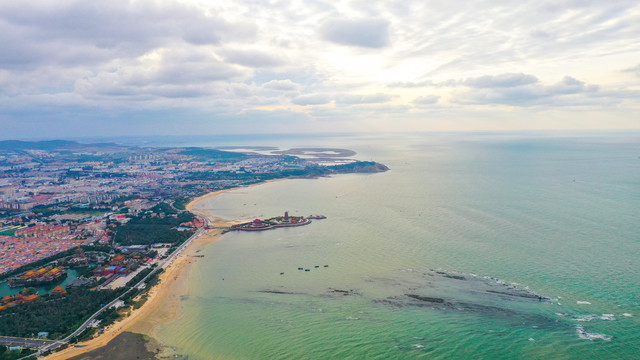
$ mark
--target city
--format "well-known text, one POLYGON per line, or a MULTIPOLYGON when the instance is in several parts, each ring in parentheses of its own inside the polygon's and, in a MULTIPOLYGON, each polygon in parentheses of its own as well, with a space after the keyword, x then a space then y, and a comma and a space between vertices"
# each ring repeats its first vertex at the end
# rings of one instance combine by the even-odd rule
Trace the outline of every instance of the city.
MULTIPOLYGON (((306 158, 281 153, 265 154, 226 151, 207 148, 144 148, 107 144, 84 144, 68 141, 29 142, 3 141, 0 145, 0 332, 0 345, 24 355, 42 355, 99 334, 103 328, 126 316, 129 310, 144 305, 147 292, 161 273, 190 242, 210 229, 206 219, 185 209, 187 203, 195 197, 212 192, 282 178, 310 178, 338 173, 386 171, 385 165, 335 157, 333 149, 293 150, 306 158)), ((285 215, 282 225, 306 224, 310 221, 285 215)))

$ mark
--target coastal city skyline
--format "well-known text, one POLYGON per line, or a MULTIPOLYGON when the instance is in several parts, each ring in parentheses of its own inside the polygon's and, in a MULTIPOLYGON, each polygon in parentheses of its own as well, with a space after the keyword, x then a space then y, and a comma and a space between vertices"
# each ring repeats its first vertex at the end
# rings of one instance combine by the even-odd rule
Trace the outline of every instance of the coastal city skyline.
POLYGON ((456 7, 447 2, 329 1, 262 2, 246 1, 218 4, 196 1, 117 1, 106 2, 48 1, 6 2, 0 5, 0 37, 4 47, 0 59, 0 95, 2 139, 52 138, 90 136, 340 132, 447 131, 550 129, 639 129, 640 49, 636 40, 640 35, 640 5, 633 1, 602 2, 598 1, 528 2, 483 1, 456 7))

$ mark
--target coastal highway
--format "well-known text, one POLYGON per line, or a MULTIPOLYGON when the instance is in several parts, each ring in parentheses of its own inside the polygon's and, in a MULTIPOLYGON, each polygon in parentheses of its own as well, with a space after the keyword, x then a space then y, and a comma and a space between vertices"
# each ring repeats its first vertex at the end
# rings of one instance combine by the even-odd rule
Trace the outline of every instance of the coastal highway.
POLYGON ((18 346, 24 348, 39 348, 53 343, 56 341, 50 340, 23 338, 0 336, 0 344, 10 347, 13 346, 18 346))
POLYGON ((58 347, 69 342, 74 337, 80 334, 89 327, 91 326, 96 317, 106 310, 113 306, 125 295, 142 287, 145 281, 161 269, 164 269, 172 264, 175 259, 189 246, 193 243, 194 240, 208 232, 208 230, 200 229, 175 250, 171 255, 165 259, 158 262, 158 266, 134 286, 101 308, 88 318, 78 329, 62 340, 48 342, 39 346, 40 350, 37 354, 39 356, 44 352, 58 347))

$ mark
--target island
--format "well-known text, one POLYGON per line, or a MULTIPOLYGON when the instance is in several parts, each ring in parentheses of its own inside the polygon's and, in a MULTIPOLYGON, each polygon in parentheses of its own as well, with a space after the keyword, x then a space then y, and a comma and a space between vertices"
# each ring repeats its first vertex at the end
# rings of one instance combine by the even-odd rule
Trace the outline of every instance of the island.
POLYGON ((309 217, 297 216, 289 216, 288 212, 285 212, 284 215, 262 220, 258 219, 248 222, 232 225, 230 230, 247 231, 261 231, 284 227, 294 227, 307 225, 311 223, 311 219, 325 219, 326 217, 319 215, 310 215, 309 217))

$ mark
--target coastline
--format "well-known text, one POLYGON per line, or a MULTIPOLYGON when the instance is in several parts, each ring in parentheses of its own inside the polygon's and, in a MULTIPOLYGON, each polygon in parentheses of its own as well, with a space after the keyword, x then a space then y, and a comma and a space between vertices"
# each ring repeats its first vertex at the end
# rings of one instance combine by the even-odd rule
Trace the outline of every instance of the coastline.
MULTIPOLYGON (((105 328, 103 333, 96 337, 41 358, 47 360, 64 360, 74 358, 104 347, 111 341, 125 332, 131 332, 150 337, 154 342, 158 342, 155 331, 159 325, 178 319, 181 315, 181 297, 188 294, 188 278, 192 265, 201 258, 193 257, 207 246, 221 238, 224 229, 213 229, 196 239, 177 258, 159 277, 159 283, 148 291, 146 301, 141 307, 130 312, 127 317, 105 328)), ((211 192, 198 197, 190 201, 185 207, 187 211, 206 218, 213 226, 228 227, 241 221, 228 220, 214 215, 207 210, 193 209, 195 205, 206 199, 234 190, 261 185, 270 182, 281 181, 286 179, 275 179, 255 184, 211 192)))
POLYGON ((159 277, 160 283, 149 290, 146 302, 139 308, 133 311, 124 319, 105 328, 104 333, 94 338, 50 355, 44 358, 48 360, 61 360, 71 358, 105 346, 112 340, 125 331, 143 334, 154 338, 155 330, 157 326, 180 317, 180 296, 186 294, 188 289, 186 282, 190 268, 199 258, 192 257, 201 249, 219 239, 221 234, 221 230, 212 230, 195 240, 159 277))

